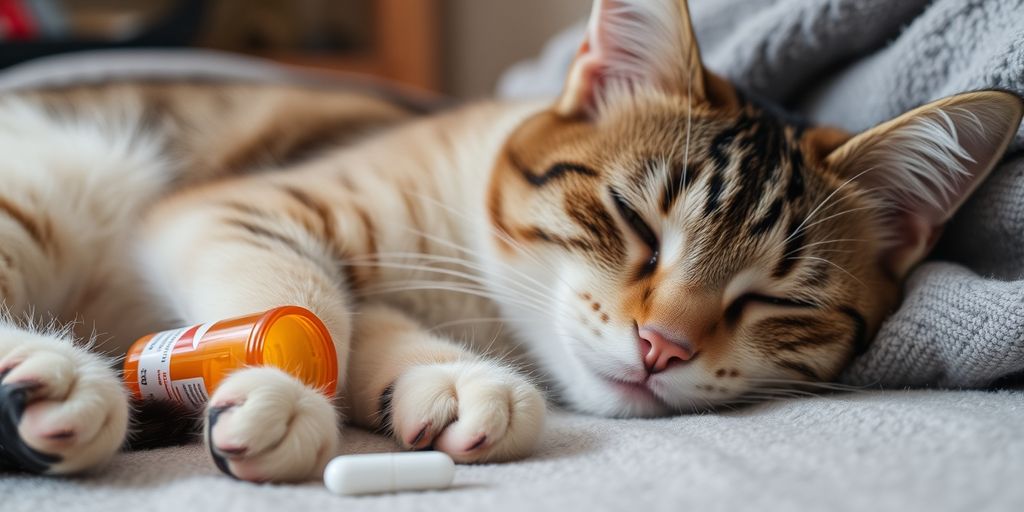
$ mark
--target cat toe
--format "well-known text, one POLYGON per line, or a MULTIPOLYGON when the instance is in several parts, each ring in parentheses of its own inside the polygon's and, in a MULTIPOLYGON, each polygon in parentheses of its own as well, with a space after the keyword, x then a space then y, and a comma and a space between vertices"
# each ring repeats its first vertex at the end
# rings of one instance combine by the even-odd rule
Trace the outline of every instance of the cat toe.
POLYGON ((51 339, 44 336, 19 333, 23 339, 5 344, 9 348, 0 360, 0 467, 37 473, 54 474, 70 474, 98 466, 109 459, 118 451, 126 436, 128 419, 127 397, 119 379, 100 357, 75 347, 65 340, 51 339))
POLYGON ((319 477, 330 458, 336 454, 339 436, 338 422, 334 408, 326 397, 283 372, 273 368, 252 368, 233 373, 215 392, 206 413, 206 440, 214 463, 223 472, 237 479, 258 482, 290 482, 310 480, 319 477))
POLYGON ((480 462, 513 460, 529 455, 540 436, 545 412, 545 402, 539 391, 524 378, 505 366, 484 362, 461 362, 417 367, 409 371, 396 381, 392 399, 392 425, 397 441, 409 449, 421 449, 429 446, 447 453, 458 462, 480 462))

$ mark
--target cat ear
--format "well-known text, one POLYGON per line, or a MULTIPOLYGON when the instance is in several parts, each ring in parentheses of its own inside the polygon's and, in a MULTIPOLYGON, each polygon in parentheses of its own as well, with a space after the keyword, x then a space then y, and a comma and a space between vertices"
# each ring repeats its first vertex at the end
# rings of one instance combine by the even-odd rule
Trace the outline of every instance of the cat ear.
POLYGON ((900 279, 932 249, 945 223, 987 176, 1000 159, 1020 125, 1024 104, 1018 96, 1006 92, 984 91, 952 96, 918 108, 851 138, 825 157, 824 164, 849 179, 858 182, 867 193, 879 198, 880 227, 887 243, 882 263, 890 274, 900 279))
MULTIPOLYGON (((708 75, 702 65, 698 46, 685 0, 595 0, 584 39, 571 66, 564 90, 556 106, 556 113, 569 117, 593 113, 609 87, 653 87, 662 91, 688 95, 696 101, 708 100, 708 75)), ((725 87, 724 80, 715 77, 713 86, 725 87)))

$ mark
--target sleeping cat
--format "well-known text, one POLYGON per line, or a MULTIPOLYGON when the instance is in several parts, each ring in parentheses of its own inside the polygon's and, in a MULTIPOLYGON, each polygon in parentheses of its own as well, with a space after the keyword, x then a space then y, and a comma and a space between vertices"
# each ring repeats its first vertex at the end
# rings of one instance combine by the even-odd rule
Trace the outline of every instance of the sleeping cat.
POLYGON ((73 474, 109 461, 129 435, 129 403, 114 367, 132 341, 146 332, 253 313, 289 303, 310 308, 328 325, 343 370, 334 403, 277 369, 251 368, 233 373, 213 394, 207 412, 206 440, 217 466, 237 479, 293 482, 316 477, 338 449, 340 421, 389 432, 404 449, 441 449, 462 462, 510 460, 528 455, 541 434, 546 405, 538 385, 571 409, 606 416, 652 416, 715 408, 798 384, 832 380, 896 306, 907 272, 929 252, 944 224, 999 160, 1022 118, 1022 101, 1008 92, 973 92, 933 102, 858 135, 788 122, 702 67, 686 7, 681 0, 596 0, 588 31, 556 103, 482 103, 420 119, 381 99, 325 90, 230 84, 124 83, 23 92, 0 99, 0 293, 10 317, 0 325, 0 464, 47 474, 73 474), (77 322, 62 330, 24 321, 32 316, 77 322))

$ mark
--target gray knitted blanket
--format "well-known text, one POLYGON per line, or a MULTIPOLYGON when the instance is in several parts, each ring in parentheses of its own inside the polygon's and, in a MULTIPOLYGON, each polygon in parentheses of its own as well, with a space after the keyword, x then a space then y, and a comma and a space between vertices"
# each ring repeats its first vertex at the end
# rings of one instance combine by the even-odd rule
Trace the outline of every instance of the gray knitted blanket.
MULTIPOLYGON (((1024 95, 1024 0, 691 0, 691 9, 707 66, 747 89, 802 111, 814 120, 858 132, 924 103, 954 93, 986 88, 1000 88, 1024 95)), ((908 279, 903 306, 884 324, 868 352, 853 362, 841 379, 855 385, 893 387, 985 387, 1003 379, 1024 377, 1024 154, 1024 129, 1020 130, 1006 159, 949 225, 935 253, 908 279)), ((556 94, 582 31, 579 25, 554 41, 540 60, 517 67, 504 78, 499 88, 507 96, 556 94)))

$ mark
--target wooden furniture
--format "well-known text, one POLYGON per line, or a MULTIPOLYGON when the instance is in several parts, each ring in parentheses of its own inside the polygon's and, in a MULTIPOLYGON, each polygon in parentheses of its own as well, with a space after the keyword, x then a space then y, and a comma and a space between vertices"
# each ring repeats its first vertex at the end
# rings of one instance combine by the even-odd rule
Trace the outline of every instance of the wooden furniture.
POLYGON ((357 72, 384 78, 429 91, 439 91, 441 86, 440 59, 439 0, 371 0, 371 26, 369 32, 369 43, 366 48, 342 53, 318 53, 278 51, 256 53, 282 63, 329 72, 357 72))
MULTIPOLYGON (((326 73, 339 72, 368 74, 431 92, 440 91, 440 0, 58 0, 53 14, 62 30, 51 33, 0 35, 0 67, 51 54, 83 49, 198 46, 265 57, 286 64, 319 70, 326 73)), ((29 0, 0 0, 1 5, 28 5, 29 0)))

